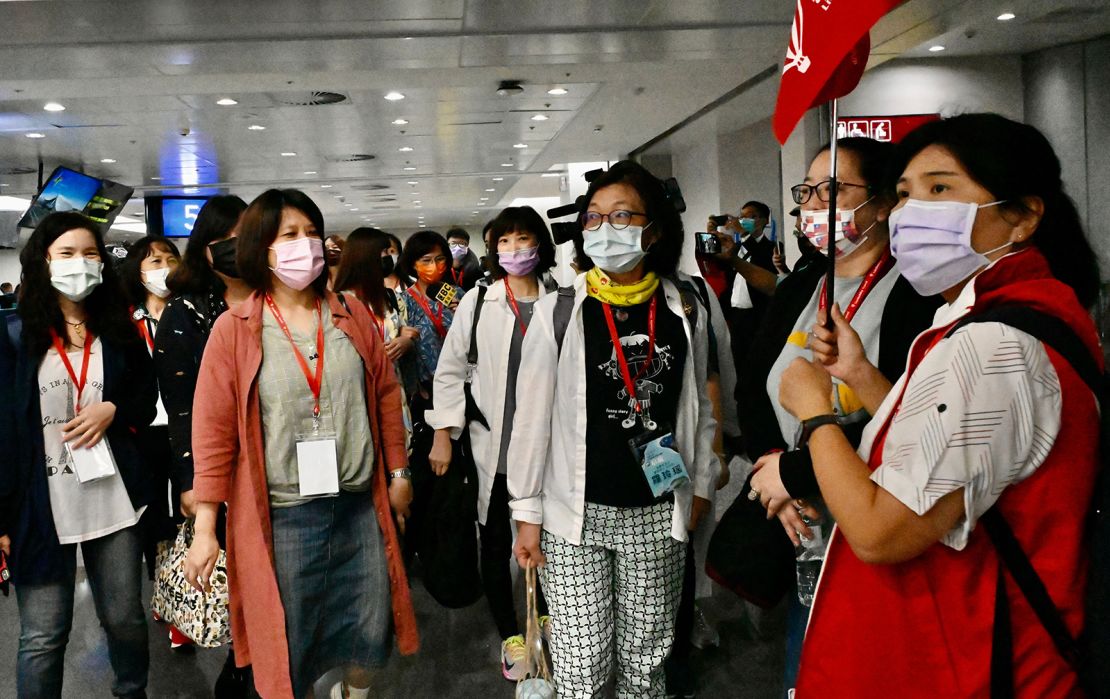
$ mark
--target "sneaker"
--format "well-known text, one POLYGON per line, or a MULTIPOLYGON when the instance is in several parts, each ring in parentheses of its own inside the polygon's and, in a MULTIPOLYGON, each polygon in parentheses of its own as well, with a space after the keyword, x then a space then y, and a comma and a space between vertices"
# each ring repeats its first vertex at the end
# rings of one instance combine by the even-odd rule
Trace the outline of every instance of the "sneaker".
POLYGON ((550 615, 540 615, 538 619, 541 631, 542 640, 550 645, 553 631, 552 624, 552 619, 550 615))
POLYGON ((173 625, 169 625, 168 637, 169 637, 171 650, 179 650, 193 647, 195 645, 194 641, 183 633, 173 625))
POLYGON ((710 647, 719 647, 720 643, 720 637, 717 631, 708 621, 703 612, 699 607, 695 606, 694 615, 694 622, 690 637, 690 642, 692 646, 700 650, 710 647))
POLYGON ((501 651, 501 657, 502 673, 505 679, 516 682, 525 677, 527 672, 526 661, 527 652, 524 637, 519 634, 508 638, 503 641, 501 651))

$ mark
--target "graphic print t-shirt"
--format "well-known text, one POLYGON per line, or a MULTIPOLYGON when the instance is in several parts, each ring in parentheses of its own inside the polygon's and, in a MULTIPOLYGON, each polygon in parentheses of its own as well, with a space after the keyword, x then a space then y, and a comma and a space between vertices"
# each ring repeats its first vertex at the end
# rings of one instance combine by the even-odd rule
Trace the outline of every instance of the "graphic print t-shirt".
POLYGON ((586 500, 591 503, 621 507, 643 507, 657 502, 643 473, 640 462, 629 446, 630 439, 656 429, 672 430, 675 423, 687 350, 687 341, 682 319, 668 309, 663 294, 658 294, 655 339, 651 362, 645 369, 649 346, 648 321, 650 302, 630 307, 612 307, 614 321, 631 377, 635 378, 636 396, 629 396, 607 325, 602 302, 587 297, 582 306, 585 344, 587 425, 586 436, 586 500))

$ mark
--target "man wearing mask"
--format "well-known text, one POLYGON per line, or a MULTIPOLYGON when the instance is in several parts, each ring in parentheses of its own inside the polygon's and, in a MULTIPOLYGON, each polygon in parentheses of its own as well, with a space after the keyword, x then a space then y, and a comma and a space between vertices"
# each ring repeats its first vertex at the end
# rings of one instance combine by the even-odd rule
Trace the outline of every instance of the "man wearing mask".
MULTIPOLYGON (((823 259, 821 251, 817 250, 803 233, 801 228, 800 207, 796 207, 788 214, 794 219, 795 223, 792 233, 796 239, 800 257, 797 262, 794 271, 800 271, 812 264, 823 259)), ((784 276, 792 272, 787 262, 784 250, 780 253, 776 245, 773 262, 780 276, 784 276)))
POLYGON ((450 281, 468 292, 484 276, 477 256, 469 249, 470 239, 468 232, 464 229, 457 227, 447 231, 447 239, 452 259, 452 266, 450 270, 450 281))

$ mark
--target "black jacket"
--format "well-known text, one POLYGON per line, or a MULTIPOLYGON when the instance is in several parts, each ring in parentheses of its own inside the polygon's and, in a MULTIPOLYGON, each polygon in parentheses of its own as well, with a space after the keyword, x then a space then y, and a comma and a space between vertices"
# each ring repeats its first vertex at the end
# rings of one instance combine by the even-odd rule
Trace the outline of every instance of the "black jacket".
MULTIPOLYGON (((745 361, 738 364, 737 396, 739 420, 749 458, 754 461, 773 449, 787 450, 793 447, 784 442, 772 402, 779 396, 768 396, 766 386, 768 376, 796 323, 828 269, 827 264, 815 263, 790 275, 779 284, 745 361)), ((889 381, 895 382, 903 373, 910 346, 919 333, 930 327, 936 310, 944 301, 938 296, 926 298, 918 295, 904 278, 898 277, 883 310, 880 328, 878 368, 889 381)), ((783 484, 792 496, 800 498, 816 495, 817 487, 808 450, 786 452, 779 461, 783 484)), ((858 447, 865 422, 844 428, 851 444, 858 447)))
POLYGON ((454 284, 462 288, 464 292, 471 290, 484 275, 479 260, 473 251, 468 250, 467 255, 463 260, 463 264, 457 269, 452 265, 449 267, 447 275, 443 280, 454 284))
MULTIPOLYGON (((30 356, 22 339, 20 318, 12 315, 0 335, 0 443, 5 451, 0 463, 0 532, 12 538, 10 564, 16 584, 38 584, 58 580, 65 569, 62 547, 58 541, 53 519, 47 481, 39 395, 38 372, 44 355, 30 356)), ((135 440, 136 431, 150 424, 156 413, 157 391, 153 367, 146 347, 136 335, 135 341, 122 347, 102 338, 104 379, 103 400, 116 406, 115 418, 106 433, 118 469, 132 504, 136 508, 151 504, 157 495, 135 440)))

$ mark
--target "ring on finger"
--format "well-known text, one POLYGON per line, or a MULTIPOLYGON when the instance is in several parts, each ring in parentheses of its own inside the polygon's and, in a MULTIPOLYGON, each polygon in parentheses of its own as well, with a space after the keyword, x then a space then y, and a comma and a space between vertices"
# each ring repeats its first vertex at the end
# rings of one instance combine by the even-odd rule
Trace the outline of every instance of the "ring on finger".
POLYGON ((754 489, 751 489, 748 495, 748 499, 752 501, 757 501, 760 497, 760 492, 754 489))

